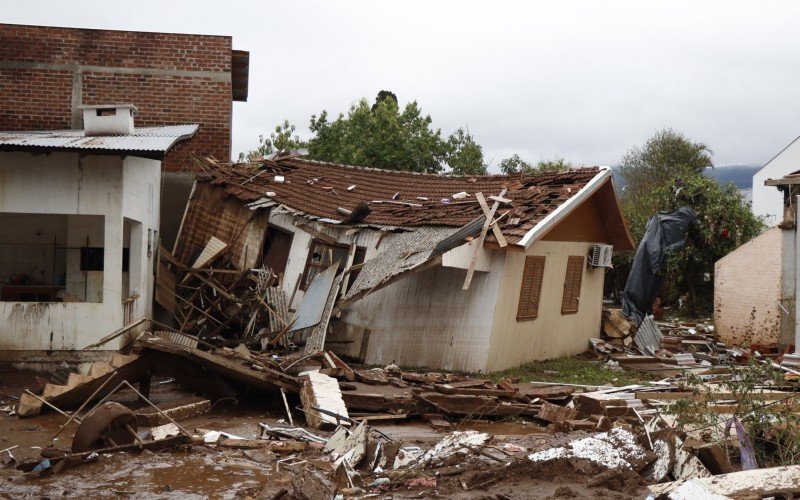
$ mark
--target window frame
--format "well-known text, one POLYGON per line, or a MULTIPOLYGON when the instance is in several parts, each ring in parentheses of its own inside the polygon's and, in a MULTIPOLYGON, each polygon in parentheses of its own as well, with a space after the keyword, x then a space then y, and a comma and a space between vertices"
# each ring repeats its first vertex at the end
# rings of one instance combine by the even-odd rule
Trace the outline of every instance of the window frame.
MULTIPOLYGON (((314 237, 308 247, 308 255, 306 258, 306 263, 303 269, 303 275, 300 279, 300 290, 306 292, 311 283, 306 284, 309 270, 313 267, 319 268, 321 273, 334 263, 324 264, 325 260, 324 257, 321 264, 316 264, 313 262, 314 248, 319 245, 328 248, 337 248, 348 253, 350 252, 350 246, 343 243, 329 243, 314 237)), ((358 264, 357 260, 359 255, 365 258, 367 251, 366 247, 356 246, 356 251, 353 260, 353 265, 358 264)), ((339 267, 336 272, 337 276, 343 272, 347 266, 347 259, 339 262, 339 267)), ((359 269, 351 274, 348 286, 352 285, 361 270, 359 269)))
POLYGON ((520 286, 520 292, 516 319, 518 322, 535 320, 538 316, 538 311, 541 301, 544 271, 545 273, 546 260, 546 256, 526 256, 524 264, 520 286), (530 280, 530 289, 526 298, 525 288, 527 280, 530 280))

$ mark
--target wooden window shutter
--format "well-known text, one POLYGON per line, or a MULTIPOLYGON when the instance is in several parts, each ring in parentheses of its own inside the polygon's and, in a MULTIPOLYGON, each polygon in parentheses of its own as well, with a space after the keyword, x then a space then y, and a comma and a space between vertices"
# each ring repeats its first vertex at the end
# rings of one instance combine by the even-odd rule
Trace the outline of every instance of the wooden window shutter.
POLYGON ((538 315, 538 310, 541 293, 545 260, 545 256, 527 256, 523 273, 521 287, 517 316, 517 321, 535 319, 538 315))
POLYGON ((561 314, 578 313, 583 270, 586 259, 584 256, 569 256, 564 284, 561 314))

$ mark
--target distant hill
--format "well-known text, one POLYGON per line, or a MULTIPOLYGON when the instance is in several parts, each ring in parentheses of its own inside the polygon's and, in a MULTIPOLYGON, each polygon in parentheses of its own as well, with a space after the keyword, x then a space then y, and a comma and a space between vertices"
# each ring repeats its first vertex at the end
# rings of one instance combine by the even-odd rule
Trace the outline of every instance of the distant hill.
MULTIPOLYGON (((729 182, 733 182, 739 190, 752 189, 752 178, 755 173, 762 168, 762 166, 744 165, 730 165, 728 166, 720 166, 713 169, 706 169, 705 174, 723 185, 729 182)), ((615 183, 620 187, 625 185, 624 181, 619 175, 618 166, 611 167, 615 183)))
POLYGON ((715 179, 721 184, 725 184, 732 181, 739 189, 748 189, 752 188, 752 179, 754 174, 763 167, 759 166, 744 165, 730 165, 717 167, 713 169, 706 169, 705 174, 710 177, 715 179))

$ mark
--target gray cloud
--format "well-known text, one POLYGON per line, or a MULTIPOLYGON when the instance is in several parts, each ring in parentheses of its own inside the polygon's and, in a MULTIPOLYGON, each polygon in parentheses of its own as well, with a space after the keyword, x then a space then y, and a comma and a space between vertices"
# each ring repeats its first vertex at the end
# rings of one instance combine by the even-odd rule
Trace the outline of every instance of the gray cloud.
POLYGON ((250 97, 248 103, 234 103, 233 153, 253 147, 259 135, 287 117, 305 134, 310 115, 325 109, 335 115, 363 95, 371 100, 380 89, 392 89, 403 102, 415 98, 445 134, 466 124, 494 163, 515 151, 527 159, 564 157, 577 163, 614 165, 628 148, 641 143, 656 130, 668 125, 712 146, 717 164, 762 164, 800 133, 798 53, 800 34, 796 27, 800 6, 797 2, 674 1, 564 2, 369 1, 249 2, 89 2, 1 1, 3 22, 99 28, 201 33, 233 35, 234 47, 251 51, 250 97))

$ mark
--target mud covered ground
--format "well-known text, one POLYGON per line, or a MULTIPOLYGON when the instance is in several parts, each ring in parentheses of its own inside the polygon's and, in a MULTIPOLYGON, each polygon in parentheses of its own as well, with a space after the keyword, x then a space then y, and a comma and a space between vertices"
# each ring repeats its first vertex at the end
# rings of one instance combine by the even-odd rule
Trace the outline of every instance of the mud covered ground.
MULTIPOLYGON (((161 452, 119 453, 100 455, 96 460, 70 468, 57 475, 29 478, 12 465, 0 468, 0 497, 5 498, 230 498, 324 498, 337 488, 329 458, 316 449, 299 453, 282 466, 277 460, 285 458, 266 450, 241 450, 195 445, 185 449, 161 452)), ((504 464, 477 455, 457 456, 436 469, 389 471, 381 475, 363 474, 359 489, 345 490, 347 498, 357 498, 372 494, 375 498, 645 498, 645 484, 637 474, 629 470, 605 470, 586 461, 563 459, 555 462, 533 463, 525 458, 527 454, 562 444, 580 434, 565 435, 549 433, 546 428, 532 423, 498 423, 463 422, 453 425, 453 430, 477 430, 494 435, 492 442, 498 448, 509 442, 525 449, 503 456, 504 464), (389 483, 371 486, 378 477, 389 478, 389 483)), ((208 414, 179 422, 191 432, 198 428, 222 431, 253 440, 259 436, 259 423, 281 425, 286 412, 277 400, 253 398, 245 402, 226 400, 217 402, 208 414)), ((34 418, 22 419, 0 412, 0 450, 17 445, 11 452, 19 462, 38 460, 43 447, 69 450, 75 425, 68 426, 56 440, 51 440, 67 418, 51 411, 34 418)), ((407 446, 431 447, 445 435, 445 431, 435 429, 423 421, 399 424, 375 425, 378 429, 407 446)), ((36 389, 39 383, 33 374, 20 372, 0 372, 0 407, 14 402, 7 395, 18 395, 25 388, 36 389)), ((156 404, 184 394, 174 383, 153 384, 151 396, 156 404)), ((135 401, 135 395, 120 393, 117 399, 132 405, 135 401)), ((297 411, 294 418, 303 420, 297 411)))

